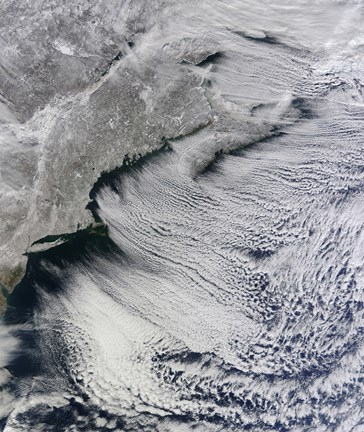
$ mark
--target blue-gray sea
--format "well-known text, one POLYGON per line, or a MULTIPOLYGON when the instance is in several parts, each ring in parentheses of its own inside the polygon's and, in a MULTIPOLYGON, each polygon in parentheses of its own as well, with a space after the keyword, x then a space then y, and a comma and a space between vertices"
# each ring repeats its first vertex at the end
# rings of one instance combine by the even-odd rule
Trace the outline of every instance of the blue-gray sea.
MULTIPOLYGON (((28 257, 27 274, 13 292, 0 333, 0 428, 6 432, 101 431, 166 432, 315 431, 364 432, 364 187, 364 35, 363 2, 310 0, 282 1, 223 0, 178 2, 152 1, 149 13, 139 19, 154 21, 135 40, 134 53, 119 60, 138 71, 138 58, 152 51, 156 62, 147 66, 157 79, 170 71, 158 69, 158 56, 179 56, 178 68, 201 79, 199 90, 211 108, 210 122, 190 133, 172 138, 166 137, 162 147, 125 164, 101 178, 92 191, 90 208, 97 220, 104 223, 108 232, 96 233, 81 232, 63 245, 28 257)), ((158 116, 158 106, 167 102, 141 81, 146 109, 158 116)), ((185 104, 181 118, 173 118, 177 128, 193 105, 185 104)), ((176 90, 168 102, 177 104, 185 96, 176 90)))

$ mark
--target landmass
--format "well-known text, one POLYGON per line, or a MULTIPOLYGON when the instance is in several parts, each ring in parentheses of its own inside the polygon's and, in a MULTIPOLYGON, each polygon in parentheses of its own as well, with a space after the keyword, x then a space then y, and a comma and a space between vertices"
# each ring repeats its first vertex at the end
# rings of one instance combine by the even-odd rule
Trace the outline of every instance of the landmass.
MULTIPOLYGON (((224 57, 223 48, 213 34, 172 34, 164 23, 172 21, 165 13, 163 6, 152 1, 129 9, 127 3, 86 1, 77 7, 70 1, 53 0, 49 2, 38 1, 22 4, 6 1, 1 4, 0 25, 4 30, 0 39, 3 57, 0 63, 0 136, 2 148, 0 155, 0 308, 4 310, 7 294, 20 282, 26 270, 27 255, 67 241, 67 235, 95 227, 95 219, 88 206, 91 200, 90 193, 102 175, 158 149, 168 140, 178 139, 205 128, 209 128, 204 149, 203 161, 213 161, 217 154, 258 141, 276 133, 275 121, 279 117, 279 126, 293 122, 297 111, 289 95, 279 102, 277 110, 275 102, 262 109, 261 104, 244 108, 225 102, 206 77, 212 66, 224 57), (261 110, 268 120, 257 119, 261 110)), ((199 156, 195 153, 195 169, 203 170, 199 156)), ((238 44, 241 36, 231 31, 238 44)))

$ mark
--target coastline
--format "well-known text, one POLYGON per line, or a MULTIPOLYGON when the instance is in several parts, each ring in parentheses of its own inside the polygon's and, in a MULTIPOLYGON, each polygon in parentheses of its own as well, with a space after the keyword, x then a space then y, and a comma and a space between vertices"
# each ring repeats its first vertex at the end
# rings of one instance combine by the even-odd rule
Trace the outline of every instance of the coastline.
MULTIPOLYGON (((38 257, 51 251, 59 251, 68 245, 78 245, 85 242, 90 238, 101 237, 106 237, 111 241, 108 236, 108 227, 99 217, 97 211, 98 207, 96 197, 101 189, 108 186, 115 187, 115 182, 121 174, 130 170, 150 159, 170 150, 167 139, 163 138, 161 141, 161 146, 156 150, 146 153, 145 155, 137 154, 132 158, 126 156, 121 165, 109 171, 102 172, 90 191, 89 196, 90 200, 86 207, 92 215, 93 221, 85 227, 73 232, 56 235, 50 234, 33 242, 22 255, 22 260, 13 268, 5 269, 0 272, 0 319, 6 315, 8 299, 20 285, 24 285, 24 282, 27 277, 29 258, 38 257)), ((82 227, 82 221, 78 224, 82 227)))

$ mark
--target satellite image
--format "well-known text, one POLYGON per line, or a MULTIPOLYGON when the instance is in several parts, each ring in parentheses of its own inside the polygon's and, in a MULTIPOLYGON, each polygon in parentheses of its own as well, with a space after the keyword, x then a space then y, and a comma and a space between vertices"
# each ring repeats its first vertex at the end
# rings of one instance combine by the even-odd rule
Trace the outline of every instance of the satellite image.
POLYGON ((364 4, 363 0, 0 0, 0 432, 364 432, 364 4))

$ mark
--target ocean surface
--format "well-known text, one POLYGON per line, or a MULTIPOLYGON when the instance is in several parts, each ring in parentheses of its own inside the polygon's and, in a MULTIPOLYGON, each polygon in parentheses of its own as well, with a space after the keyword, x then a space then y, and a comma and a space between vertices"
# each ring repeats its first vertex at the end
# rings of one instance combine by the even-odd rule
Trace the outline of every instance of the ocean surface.
MULTIPOLYGON (((28 257, 27 274, 9 298, 8 309, 0 330, 0 431, 63 431, 208 432, 315 431, 364 432, 364 99, 364 22, 362 1, 216 1, 206 2, 151 2, 150 24, 141 40, 140 52, 151 50, 163 41, 163 55, 180 52, 181 66, 202 79, 202 90, 213 112, 209 124, 183 136, 166 140, 163 147, 121 167, 101 180, 91 193, 93 213, 108 227, 107 235, 81 233, 64 245, 28 257)), ((145 87, 147 109, 154 110, 161 101, 145 87)), ((174 94, 176 105, 182 95, 174 94)))

